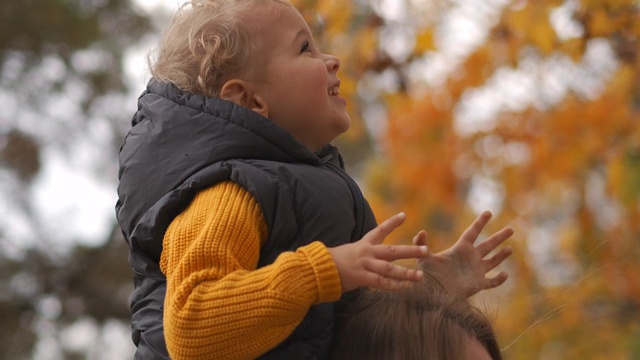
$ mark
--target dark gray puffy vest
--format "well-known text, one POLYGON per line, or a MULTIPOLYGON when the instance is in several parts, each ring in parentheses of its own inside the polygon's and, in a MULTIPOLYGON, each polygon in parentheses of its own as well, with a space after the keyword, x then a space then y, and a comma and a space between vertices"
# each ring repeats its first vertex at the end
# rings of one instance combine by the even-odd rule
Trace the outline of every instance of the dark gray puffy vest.
MULTIPOLYGON (((268 226, 268 239, 261 250, 259 266, 271 264, 281 252, 292 250, 316 240, 321 240, 330 247, 357 240, 376 225, 373 214, 355 182, 345 173, 338 150, 328 145, 316 155, 299 143, 287 132, 250 110, 219 99, 184 93, 173 86, 152 79, 138 101, 138 110, 134 116, 131 129, 121 148, 117 211, 117 218, 130 247, 129 262, 133 268, 135 289, 131 297, 132 335, 137 348, 136 359, 168 359, 162 326, 162 313, 167 281, 158 266, 165 231, 170 223, 189 203, 197 192, 225 180, 232 180, 248 190, 259 202, 268 226)), ((333 335, 332 328, 335 314, 334 303, 315 305, 289 338, 260 358, 267 359, 323 359, 327 357, 333 335)))

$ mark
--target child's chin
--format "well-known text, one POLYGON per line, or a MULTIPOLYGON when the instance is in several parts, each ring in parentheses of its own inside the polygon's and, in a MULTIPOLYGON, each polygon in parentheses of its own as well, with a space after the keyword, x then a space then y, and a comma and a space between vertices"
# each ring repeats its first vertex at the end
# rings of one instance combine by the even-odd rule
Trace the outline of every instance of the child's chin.
POLYGON ((345 119, 343 119, 342 123, 341 134, 348 131, 350 129, 351 125, 351 119, 349 115, 347 114, 345 114, 345 119))

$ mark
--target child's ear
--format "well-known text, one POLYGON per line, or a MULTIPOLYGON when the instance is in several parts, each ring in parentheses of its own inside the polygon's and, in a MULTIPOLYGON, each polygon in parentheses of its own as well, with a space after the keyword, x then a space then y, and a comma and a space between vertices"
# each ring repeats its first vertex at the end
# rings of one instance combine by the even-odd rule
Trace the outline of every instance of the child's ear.
POLYGON ((263 116, 268 118, 268 106, 266 102, 263 98, 251 90, 252 88, 250 83, 244 80, 237 79, 233 79, 227 81, 222 87, 220 94, 220 98, 234 103, 238 105, 246 107, 263 116))

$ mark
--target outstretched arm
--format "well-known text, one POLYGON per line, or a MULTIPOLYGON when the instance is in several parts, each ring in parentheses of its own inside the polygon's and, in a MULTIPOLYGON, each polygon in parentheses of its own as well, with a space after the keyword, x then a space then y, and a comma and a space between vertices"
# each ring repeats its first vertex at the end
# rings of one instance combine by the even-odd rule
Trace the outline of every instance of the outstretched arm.
POLYGON ((312 305, 339 300, 342 292, 361 286, 368 286, 387 289, 399 286, 408 280, 418 280, 423 272, 394 265, 389 262, 404 257, 416 258, 426 253, 426 247, 380 245, 386 236, 404 221, 404 215, 395 216, 367 234, 361 241, 329 249, 317 241, 301 247, 294 252, 284 252, 270 265, 258 268, 261 242, 268 234, 260 205, 246 190, 231 182, 223 182, 199 193, 189 207, 172 222, 164 238, 161 267, 167 278, 167 289, 164 311, 164 334, 171 359, 193 358, 242 359, 255 358, 282 342, 298 325, 312 305))
MULTIPOLYGON (((506 227, 500 230, 478 245, 473 244, 492 216, 489 211, 485 211, 466 229, 457 241, 451 248, 436 254, 430 252, 425 256, 418 260, 419 267, 435 277, 446 287, 461 293, 469 297, 482 290, 494 288, 502 284, 506 281, 508 274, 503 271, 492 277, 487 277, 487 273, 494 269, 512 254, 512 248, 504 247, 491 256, 486 257, 513 234, 512 228, 506 227)), ((425 231, 420 231, 413 239, 414 245, 426 245, 426 235, 425 231)))

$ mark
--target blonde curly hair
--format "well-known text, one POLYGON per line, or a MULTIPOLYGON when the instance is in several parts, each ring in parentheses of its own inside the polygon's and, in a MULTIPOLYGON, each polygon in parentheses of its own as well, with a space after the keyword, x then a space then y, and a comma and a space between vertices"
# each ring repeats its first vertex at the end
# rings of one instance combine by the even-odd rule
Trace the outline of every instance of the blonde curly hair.
POLYGON ((259 30, 256 26, 259 14, 255 12, 257 5, 273 11, 276 5, 293 6, 286 0, 191 0, 181 6, 173 16, 171 22, 164 35, 154 61, 150 55, 147 60, 153 77, 160 81, 170 82, 185 91, 212 97, 220 95, 220 90, 227 80, 238 77, 253 78, 262 70, 258 59, 264 59, 265 43, 256 40, 259 30))

